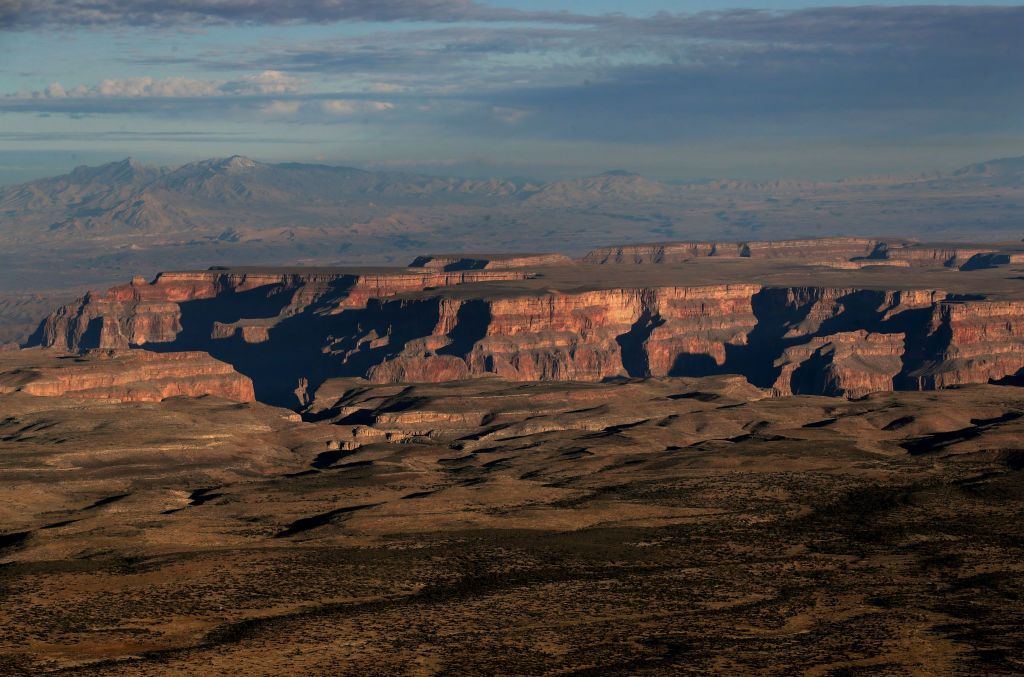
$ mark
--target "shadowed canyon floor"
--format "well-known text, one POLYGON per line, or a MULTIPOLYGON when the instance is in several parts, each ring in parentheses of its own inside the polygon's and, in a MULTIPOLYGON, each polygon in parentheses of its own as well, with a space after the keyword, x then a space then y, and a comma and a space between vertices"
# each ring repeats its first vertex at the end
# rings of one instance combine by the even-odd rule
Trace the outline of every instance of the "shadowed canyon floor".
POLYGON ((1024 671, 1024 545, 1019 536, 1024 507, 1024 251, 1014 245, 965 246, 837 238, 813 241, 636 245, 596 250, 579 262, 552 255, 423 256, 407 269, 234 268, 170 273, 92 293, 55 311, 37 328, 32 347, 0 354, 0 674, 174 675, 179 674, 599 674, 942 675, 1015 674, 1024 671))

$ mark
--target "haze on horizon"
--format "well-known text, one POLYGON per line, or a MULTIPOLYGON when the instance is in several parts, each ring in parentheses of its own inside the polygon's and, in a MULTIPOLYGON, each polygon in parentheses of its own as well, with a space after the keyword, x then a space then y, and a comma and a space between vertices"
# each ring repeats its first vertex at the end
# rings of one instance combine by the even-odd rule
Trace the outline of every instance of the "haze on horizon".
POLYGON ((746 0, 685 2, 402 0, 203 0, 0 1, 0 185, 66 172, 71 167, 133 156, 147 163, 173 164, 214 156, 246 155, 266 161, 317 162, 468 176, 515 176, 545 179, 592 174, 619 167, 661 179, 695 179, 708 177, 829 179, 847 176, 945 170, 984 159, 1024 154, 1024 53, 1020 48, 1024 8, 1011 3, 910 5, 746 0))

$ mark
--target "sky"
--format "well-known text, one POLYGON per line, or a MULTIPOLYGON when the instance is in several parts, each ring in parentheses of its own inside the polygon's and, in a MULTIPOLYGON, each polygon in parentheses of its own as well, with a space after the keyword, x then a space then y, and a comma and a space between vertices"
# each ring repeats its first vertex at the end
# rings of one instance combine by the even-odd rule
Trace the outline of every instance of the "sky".
POLYGON ((1024 9, 1013 3, 913 5, 803 0, 314 0, 0 0, 0 185, 130 156, 158 165, 240 154, 266 161, 316 162, 456 175, 552 179, 626 168, 659 179, 794 177, 818 179, 950 169, 985 159, 1024 154, 1024 9))

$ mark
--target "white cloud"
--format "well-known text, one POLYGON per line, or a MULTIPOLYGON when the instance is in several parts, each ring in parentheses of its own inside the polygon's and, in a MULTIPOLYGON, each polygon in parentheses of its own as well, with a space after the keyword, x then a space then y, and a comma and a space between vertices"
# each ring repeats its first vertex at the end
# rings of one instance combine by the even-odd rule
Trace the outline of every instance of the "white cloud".
POLYGON ((495 119, 505 124, 514 125, 518 123, 530 115, 530 111, 516 108, 508 107, 496 106, 492 108, 492 114, 495 119))
POLYGON ((239 80, 224 83, 221 88, 224 92, 247 94, 251 93, 260 94, 286 94, 299 92, 302 84, 302 79, 292 75, 276 70, 266 70, 257 74, 245 76, 239 80))
POLYGON ((371 83, 366 87, 366 91, 376 93, 396 93, 408 91, 407 86, 391 83, 371 83))
POLYGON ((45 89, 45 95, 49 98, 62 98, 66 96, 66 92, 62 85, 58 82, 53 82, 45 89))
POLYGON ((190 79, 182 77, 171 77, 160 80, 148 77, 121 79, 105 79, 96 86, 83 92, 85 96, 113 97, 120 98, 155 97, 195 97, 216 96, 222 93, 218 82, 190 79))
POLYGON ((297 114, 301 107, 301 103, 297 101, 286 101, 276 100, 260 108, 262 113, 272 116, 289 116, 297 114))
MULTIPOLYGON (((28 98, 177 98, 280 94, 292 94, 301 91, 302 80, 298 77, 274 70, 267 70, 257 74, 248 75, 236 80, 204 80, 181 77, 171 77, 160 79, 149 77, 140 77, 117 79, 105 79, 93 86, 80 85, 67 90, 60 82, 53 82, 43 90, 29 93, 28 98)), ((26 98, 23 93, 13 97, 26 98)))
POLYGON ((343 100, 328 100, 321 103, 321 110, 325 113, 332 115, 336 115, 340 116, 349 115, 356 113, 356 107, 354 102, 343 100))
POLYGON ((383 112, 395 109, 395 105, 389 102, 334 99, 321 102, 321 111, 329 115, 338 116, 344 116, 370 112, 383 112))

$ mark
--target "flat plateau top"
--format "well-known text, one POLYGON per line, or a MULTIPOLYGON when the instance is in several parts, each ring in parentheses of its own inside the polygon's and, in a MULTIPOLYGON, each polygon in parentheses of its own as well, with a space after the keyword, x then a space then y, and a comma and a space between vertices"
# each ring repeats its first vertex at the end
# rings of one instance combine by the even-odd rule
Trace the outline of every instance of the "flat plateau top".
MULTIPOLYGON (((979 295, 995 299, 1024 299, 1024 264, 969 271, 962 271, 950 268, 905 268, 890 266, 872 266, 860 269, 837 269, 795 260, 767 260, 698 258, 685 263, 669 264, 604 265, 579 263, 520 269, 537 274, 534 278, 523 280, 475 282, 444 288, 443 294, 456 297, 484 297, 494 298, 534 294, 541 291, 575 292, 606 289, 745 284, 785 287, 810 286, 890 290, 941 290, 950 294, 979 295)), ((421 295, 436 295, 438 290, 429 290, 421 295)))
MULTIPOLYGON (((576 262, 557 266, 533 266, 514 269, 532 275, 532 279, 476 282, 443 288, 444 295, 495 298, 533 294, 547 290, 574 292, 606 289, 747 284, 766 286, 809 286, 893 290, 940 290, 952 294, 976 294, 995 299, 1024 299, 1024 263, 968 271, 941 267, 898 267, 884 264, 857 269, 840 269, 796 259, 707 258, 669 264, 601 265, 576 262)), ((441 274, 423 269, 399 267, 269 267, 247 266, 193 272, 210 272, 228 274, 281 274, 340 276, 350 275, 418 275, 441 274)), ((512 272, 512 271, 464 271, 479 274, 512 272)), ((421 294, 437 295, 438 290, 432 289, 421 294)))
POLYGON ((194 270, 181 270, 165 271, 160 274, 188 274, 192 273, 252 275, 317 275, 341 277, 345 276, 374 275, 431 274, 437 272, 429 269, 398 266, 303 266, 299 265, 285 266, 220 266, 198 271, 194 270))

